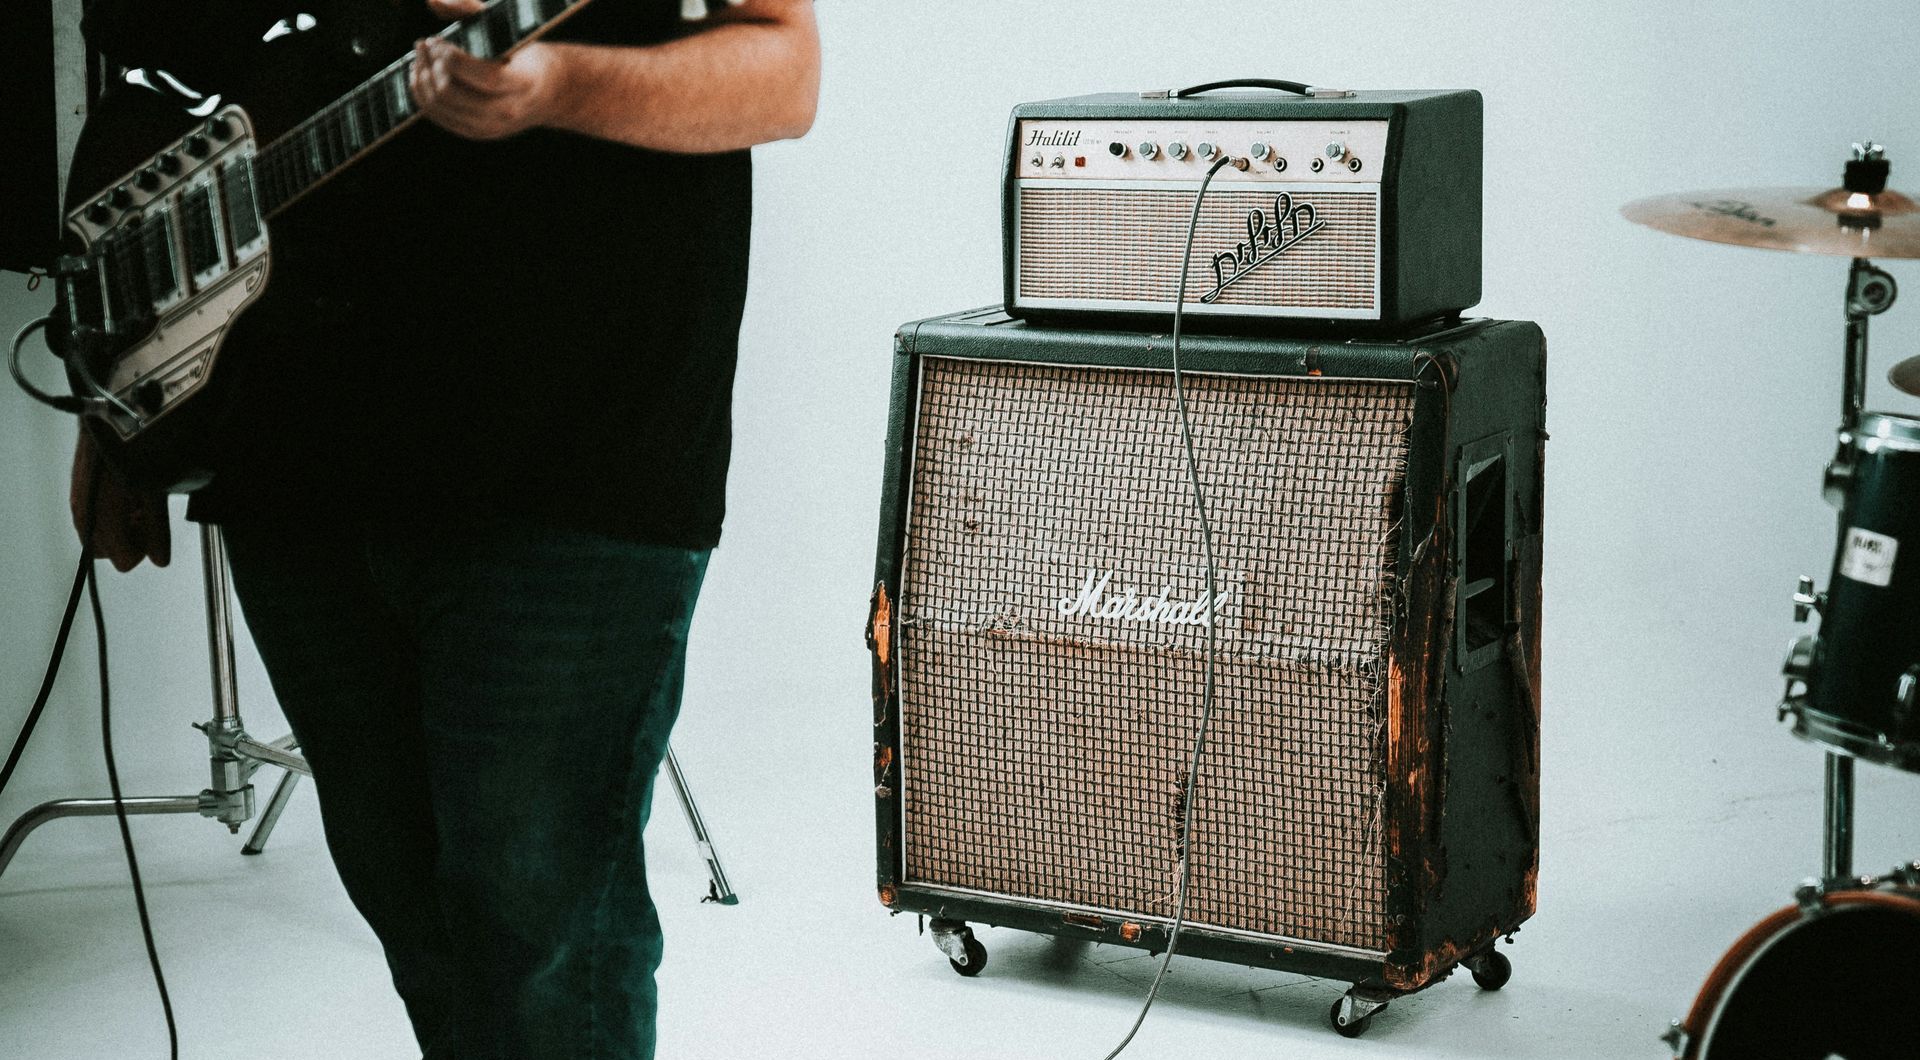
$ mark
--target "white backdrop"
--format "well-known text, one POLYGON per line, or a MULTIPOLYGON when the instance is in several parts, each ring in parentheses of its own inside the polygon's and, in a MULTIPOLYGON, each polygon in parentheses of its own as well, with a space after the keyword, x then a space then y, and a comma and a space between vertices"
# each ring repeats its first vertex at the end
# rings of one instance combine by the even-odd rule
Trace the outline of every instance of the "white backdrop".
MULTIPOLYGON (((1843 262, 1689 242, 1629 226, 1616 208, 1648 193, 1715 186, 1837 183, 1848 143, 1869 136, 1889 144, 1895 187, 1920 188, 1919 10, 1907 0, 1835 6, 1766 2, 1545 5, 1504 0, 1171 3, 1143 0, 944 4, 835 0, 821 4, 828 74, 819 123, 808 140, 759 151, 753 284, 739 379, 730 521, 698 614, 685 719, 676 740, 740 877, 825 923, 874 919, 866 657, 860 636, 871 581, 891 333, 901 321, 999 300, 998 174, 1007 109, 1020 100, 1268 75, 1356 87, 1477 87, 1487 98, 1485 315, 1539 320, 1550 347, 1546 589, 1544 933, 1561 895, 1597 900, 1555 870, 1576 860, 1666 896, 1661 907, 1613 910, 1623 938, 1705 919, 1724 940, 1817 868, 1819 756, 1772 722, 1795 575, 1827 576, 1834 518, 1817 493, 1838 412, 1843 262), (1710 840, 1724 827, 1756 825, 1765 842, 1731 853, 1710 840)), ((130 792, 187 792, 204 785, 204 740, 185 726, 206 715, 207 682, 196 558, 185 525, 175 568, 107 579, 123 770, 130 792)), ((0 390, 0 737, 25 714, 71 570, 64 473, 72 427, 7 388, 0 390)), ((0 822, 39 798, 101 789, 89 641, 83 636, 17 787, 0 798, 0 822)), ((1920 855, 1915 778, 1862 768, 1860 866, 1920 855)), ((1888 261, 1909 298, 1874 323, 1873 406, 1920 415, 1920 403, 1886 388, 1884 369, 1920 349, 1920 268, 1888 261)), ((1676 1014, 1718 951, 1694 941, 1664 969, 1676 1014)), ((246 717, 263 736, 282 731, 250 651, 243 656, 246 717)), ((9 274, 0 285, 0 323, 9 331, 46 304, 9 274)))

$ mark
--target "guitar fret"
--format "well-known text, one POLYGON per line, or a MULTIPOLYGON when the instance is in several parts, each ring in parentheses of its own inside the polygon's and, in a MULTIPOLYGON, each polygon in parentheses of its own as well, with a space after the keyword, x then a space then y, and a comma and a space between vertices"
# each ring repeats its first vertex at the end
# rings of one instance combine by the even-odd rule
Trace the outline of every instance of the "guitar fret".
POLYGON ((455 32, 463 41, 462 48, 474 57, 484 59, 494 58, 495 54, 491 49, 490 42, 485 20, 480 17, 458 26, 455 32))
MULTIPOLYGON (((409 85, 412 59, 405 56, 259 152, 247 187, 262 217, 271 217, 404 125, 419 113, 409 85)), ((583 4, 587 0, 493 0, 480 14, 445 29, 441 35, 479 58, 498 58, 534 32, 583 4)))
POLYGON ((357 154, 367 144, 353 98, 347 98, 341 112, 345 142, 350 152, 357 154))

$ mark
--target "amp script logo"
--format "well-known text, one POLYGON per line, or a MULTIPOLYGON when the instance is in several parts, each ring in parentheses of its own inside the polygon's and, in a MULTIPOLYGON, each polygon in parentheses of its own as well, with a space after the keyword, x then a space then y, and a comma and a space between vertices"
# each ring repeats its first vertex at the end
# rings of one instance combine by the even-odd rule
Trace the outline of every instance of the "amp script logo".
POLYGON ((1294 201, 1290 193, 1282 192, 1277 196, 1271 221, 1264 209, 1254 208, 1247 216, 1247 239, 1236 244, 1232 250, 1214 255, 1211 263, 1216 282, 1212 290, 1201 297, 1201 303, 1211 304, 1218 300, 1226 290, 1326 226, 1327 222, 1319 220, 1313 204, 1294 201))
POLYGON ((1212 599, 1210 608, 1207 593, 1203 590, 1190 600, 1173 599, 1171 586, 1163 587, 1156 596, 1143 596, 1130 587, 1121 592, 1109 593, 1108 588, 1114 577, 1112 572, 1101 574, 1090 570, 1077 593, 1067 593, 1057 604, 1062 616, 1113 619, 1144 624, 1175 626, 1193 625, 1210 626, 1214 617, 1228 602, 1232 590, 1221 591, 1212 599))

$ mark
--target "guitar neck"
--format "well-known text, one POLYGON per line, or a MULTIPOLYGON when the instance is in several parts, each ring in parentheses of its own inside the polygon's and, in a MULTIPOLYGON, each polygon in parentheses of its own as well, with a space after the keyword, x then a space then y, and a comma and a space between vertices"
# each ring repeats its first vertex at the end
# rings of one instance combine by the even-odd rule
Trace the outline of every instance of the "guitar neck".
MULTIPOLYGON (((408 87, 414 56, 407 54, 258 151, 252 160, 254 185, 264 217, 271 218, 419 119, 420 113, 408 87)), ((523 45, 541 37, 586 6, 592 0, 493 0, 484 11, 445 28, 438 35, 480 59, 502 59, 523 45)))

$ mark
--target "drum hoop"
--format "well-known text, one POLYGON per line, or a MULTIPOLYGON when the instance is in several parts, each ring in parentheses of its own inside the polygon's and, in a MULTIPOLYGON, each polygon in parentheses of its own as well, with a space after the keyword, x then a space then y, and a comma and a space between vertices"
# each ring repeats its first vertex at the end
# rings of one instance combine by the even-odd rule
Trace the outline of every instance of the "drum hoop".
POLYGON ((1908 771, 1920 771, 1920 742, 1890 740, 1887 735, 1846 718, 1820 711, 1802 703, 1792 708, 1794 734, 1810 742, 1859 759, 1908 771))
POLYGON ((1763 954, 1787 934, 1793 924, 1843 913, 1848 906, 1880 906, 1920 917, 1920 892, 1905 888, 1839 891, 1826 895, 1819 906, 1811 909, 1791 905, 1768 916, 1744 934, 1715 965, 1682 1026, 1689 1038, 1688 1047, 1676 1060, 1712 1060, 1702 1053, 1717 1025, 1726 998, 1763 954))
POLYGON ((1852 443, 1855 448, 1867 450, 1870 442, 1873 449, 1893 449, 1901 451, 1920 451, 1920 420, 1889 413, 1865 413, 1852 431, 1852 443))

